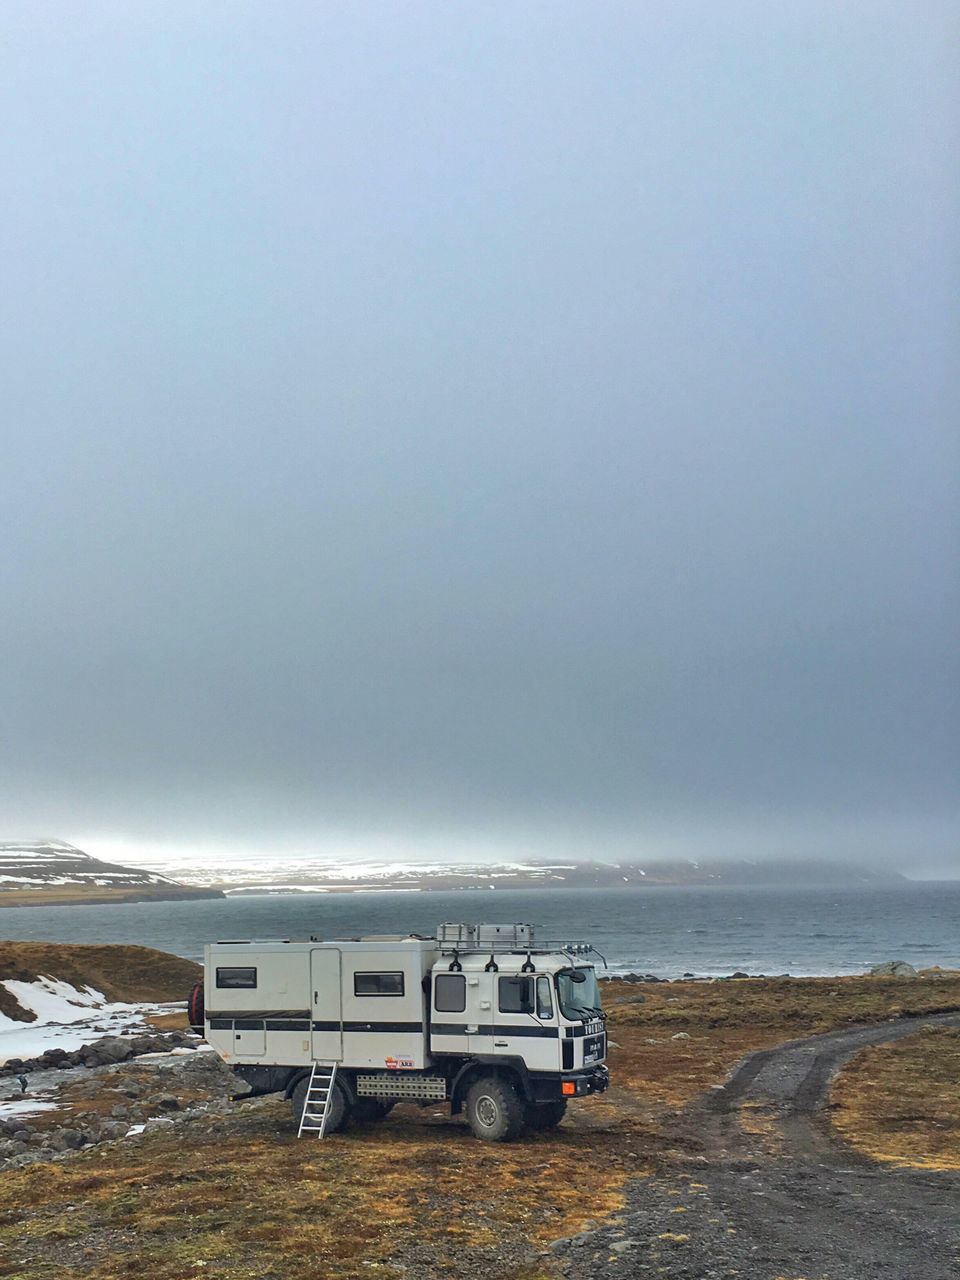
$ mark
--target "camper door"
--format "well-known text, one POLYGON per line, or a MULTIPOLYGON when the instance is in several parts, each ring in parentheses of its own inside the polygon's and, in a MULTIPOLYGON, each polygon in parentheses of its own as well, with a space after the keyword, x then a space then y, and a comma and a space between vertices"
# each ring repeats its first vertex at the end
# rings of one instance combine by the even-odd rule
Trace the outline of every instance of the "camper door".
POLYGON ((315 1060, 340 1062, 343 1057, 343 1034, 341 989, 342 955, 340 949, 329 947, 312 949, 311 954, 311 977, 312 999, 311 1025, 312 1029, 312 1055, 315 1060))

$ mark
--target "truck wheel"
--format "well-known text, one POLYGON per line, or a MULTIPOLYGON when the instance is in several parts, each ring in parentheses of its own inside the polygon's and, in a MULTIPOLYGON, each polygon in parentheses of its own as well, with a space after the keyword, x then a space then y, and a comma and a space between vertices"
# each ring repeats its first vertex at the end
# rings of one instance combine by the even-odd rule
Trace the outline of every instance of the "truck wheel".
POLYGON ((560 1124, 566 1112, 567 1104, 566 1099, 560 1099, 549 1102, 531 1105, 527 1107, 525 1116, 527 1125, 531 1130, 540 1132, 555 1128, 560 1124))
POLYGON ((393 1103, 380 1101, 374 1098, 359 1098, 353 1108, 352 1114, 355 1120, 361 1123, 373 1122, 384 1118, 392 1108, 393 1103))
POLYGON ((509 1141, 521 1134, 524 1124, 524 1107, 513 1086, 506 1081, 495 1076, 482 1076, 471 1085, 467 1095, 466 1108, 468 1122, 476 1138, 488 1141, 509 1141))
MULTIPOLYGON (((339 1081, 337 1081, 329 1101, 325 1135, 340 1131, 345 1127, 350 1116, 351 1110, 348 1098, 339 1081)), ((309 1086, 309 1076, 305 1076, 296 1085, 291 1095, 291 1104, 295 1126, 299 1129, 309 1086)), ((312 1133, 308 1136, 317 1136, 312 1133)))

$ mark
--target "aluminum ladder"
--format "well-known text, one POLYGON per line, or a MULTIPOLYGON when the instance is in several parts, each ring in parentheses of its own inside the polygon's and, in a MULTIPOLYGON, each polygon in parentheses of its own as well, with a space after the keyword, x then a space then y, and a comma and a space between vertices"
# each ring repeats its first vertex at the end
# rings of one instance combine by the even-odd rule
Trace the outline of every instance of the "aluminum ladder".
POLYGON ((298 1139, 308 1133, 316 1133, 319 1140, 324 1137, 329 1111, 329 1107, 336 1081, 337 1066, 336 1062, 325 1062, 315 1061, 312 1068, 298 1131, 298 1139))

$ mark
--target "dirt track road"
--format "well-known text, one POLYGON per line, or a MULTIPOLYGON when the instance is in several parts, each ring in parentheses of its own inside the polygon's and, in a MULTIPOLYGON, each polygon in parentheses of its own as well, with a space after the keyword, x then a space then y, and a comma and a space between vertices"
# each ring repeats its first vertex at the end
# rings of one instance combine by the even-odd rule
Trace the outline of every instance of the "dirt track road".
POLYGON ((960 1174, 927 1172, 878 1166, 855 1155, 832 1135, 823 1109, 831 1077, 858 1049, 910 1035, 923 1025, 960 1025, 960 1013, 909 1019, 797 1041, 745 1058, 726 1085, 696 1102, 684 1115, 689 1145, 703 1154, 662 1164, 655 1176, 632 1184, 625 1209, 615 1225, 581 1235, 557 1250, 566 1274, 604 1280, 658 1277, 662 1280, 946 1280, 960 1280, 960 1174))

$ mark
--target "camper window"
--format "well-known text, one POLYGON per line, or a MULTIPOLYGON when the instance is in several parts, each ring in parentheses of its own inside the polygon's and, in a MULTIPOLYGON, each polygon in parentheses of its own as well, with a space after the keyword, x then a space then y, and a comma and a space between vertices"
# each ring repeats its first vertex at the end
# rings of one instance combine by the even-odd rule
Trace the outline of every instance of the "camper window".
POLYGON ((404 976, 402 972, 387 972, 385 973, 354 973, 354 996, 404 996, 404 976))
POLYGON ((253 967, 217 967, 216 972, 216 988, 245 988, 249 989, 257 987, 257 969, 253 967))
POLYGON ((435 978, 435 992, 434 997, 435 1009, 439 1012, 464 1012, 466 1005, 466 981, 463 974, 437 974, 435 978))
POLYGON ((533 1013, 532 986, 532 979, 525 977, 504 977, 499 978, 499 1011, 513 1013, 533 1013))

